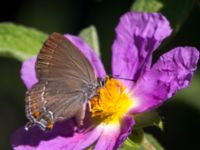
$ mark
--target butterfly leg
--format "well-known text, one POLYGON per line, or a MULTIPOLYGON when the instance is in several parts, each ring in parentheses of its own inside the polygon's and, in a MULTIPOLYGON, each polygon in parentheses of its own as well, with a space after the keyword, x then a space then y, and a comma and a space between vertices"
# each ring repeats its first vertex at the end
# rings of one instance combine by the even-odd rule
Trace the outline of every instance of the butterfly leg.
POLYGON ((87 101, 89 112, 93 111, 92 110, 91 102, 89 101, 87 101))
POLYGON ((85 103, 82 107, 77 113, 75 116, 75 120, 79 129, 81 127, 84 125, 84 121, 86 109, 86 104, 88 103, 85 103))

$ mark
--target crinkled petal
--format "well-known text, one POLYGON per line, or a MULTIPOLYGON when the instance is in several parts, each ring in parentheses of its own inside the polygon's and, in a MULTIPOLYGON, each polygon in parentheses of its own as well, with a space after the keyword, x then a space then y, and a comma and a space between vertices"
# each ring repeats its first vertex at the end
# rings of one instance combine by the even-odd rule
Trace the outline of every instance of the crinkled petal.
POLYGON ((199 53, 197 49, 192 47, 178 47, 161 56, 160 58, 150 71, 146 72, 139 80, 136 85, 134 89, 133 89, 135 97, 137 97, 137 98, 139 102, 138 107, 132 110, 134 113, 146 111, 153 108, 157 107, 173 95, 180 89, 188 87, 193 75, 194 71, 196 70, 197 64, 199 57, 199 53))
POLYGON ((98 77, 105 77, 106 73, 103 65, 100 59, 95 52, 87 43, 83 41, 80 37, 71 35, 69 34, 65 34, 65 35, 71 42, 79 48, 88 59, 93 66, 94 69, 98 77))
POLYGON ((12 136, 11 143, 12 141, 12 145, 15 150, 30 150, 34 149, 41 150, 70 150, 72 149, 81 150, 86 148, 92 144, 99 138, 102 133, 103 129, 102 126, 98 126, 94 128, 88 128, 84 130, 81 130, 84 132, 79 132, 75 133, 74 130, 74 123, 71 119, 63 123, 57 124, 56 125, 52 132, 45 132, 36 127, 35 128, 31 128, 28 132, 26 131, 22 128, 18 129, 12 136))
POLYGON ((179 90, 188 87, 193 75, 193 74, 197 67, 197 63, 199 59, 199 52, 196 48, 192 47, 178 47, 176 48, 160 57, 160 58, 157 62, 153 67, 153 69, 162 73, 162 76, 160 76, 159 80, 169 85, 170 90, 167 96, 167 98, 169 98, 175 93, 179 90))
POLYGON ((38 81, 36 75, 35 71, 35 67, 36 57, 33 57, 27 60, 22 63, 21 72, 21 78, 28 89, 30 89, 34 83, 35 84, 38 81))
POLYGON ((116 28, 116 38, 113 44, 112 49, 112 74, 115 76, 119 76, 122 78, 126 78, 136 80, 142 75, 145 70, 151 66, 151 60, 153 51, 156 50, 164 38, 168 37, 172 31, 172 30, 167 19, 159 13, 153 13, 133 12, 129 12, 122 16, 118 25, 116 28))

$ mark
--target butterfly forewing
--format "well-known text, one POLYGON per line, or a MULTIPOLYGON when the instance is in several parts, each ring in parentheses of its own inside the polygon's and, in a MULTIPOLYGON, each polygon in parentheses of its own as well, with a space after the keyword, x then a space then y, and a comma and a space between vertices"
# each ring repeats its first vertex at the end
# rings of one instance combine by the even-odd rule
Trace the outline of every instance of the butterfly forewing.
MULTIPOLYGON (((41 128, 48 126, 48 123, 53 123, 58 120, 62 120, 79 115, 80 110, 84 109, 87 98, 91 97, 95 91, 95 87, 91 92, 91 86, 96 87, 98 86, 96 76, 91 64, 78 48, 71 43, 67 38, 62 35, 58 33, 53 33, 45 43, 38 56, 36 63, 36 72, 39 82, 32 87, 26 94, 26 114, 31 123, 38 124, 41 128)), ((84 118, 79 116, 78 116, 78 118, 84 118)))
POLYGON ((62 35, 58 33, 53 33, 45 43, 39 55, 38 56, 36 64, 36 70, 38 78, 41 80, 45 78, 52 79, 53 77, 53 80, 61 78, 65 78, 77 77, 79 80, 81 75, 81 80, 88 81, 94 81, 96 77, 93 69, 92 66, 85 56, 81 53, 79 49, 72 44, 67 38, 62 35))

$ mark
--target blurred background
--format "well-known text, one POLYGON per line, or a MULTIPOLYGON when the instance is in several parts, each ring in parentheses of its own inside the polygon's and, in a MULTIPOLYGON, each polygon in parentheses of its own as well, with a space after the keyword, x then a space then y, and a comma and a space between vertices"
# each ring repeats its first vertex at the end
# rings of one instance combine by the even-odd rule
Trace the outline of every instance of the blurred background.
MULTIPOLYGON (((108 72, 110 72, 111 46, 115 36, 114 29, 118 22, 119 17, 126 12, 130 10, 135 0, 118 1, 114 0, 15 0, 6 0, 0 4, 0 22, 12 22, 26 26, 35 28, 48 34, 55 32, 77 34, 84 28, 90 25, 95 25, 99 36, 100 46, 102 59, 108 72)), ((171 100, 161 107, 158 111, 162 118, 164 123, 164 132, 155 127, 146 128, 146 131, 152 133, 166 150, 188 150, 199 149, 200 123, 200 68, 196 72, 190 88, 187 89, 180 92, 171 100)), ((0 57, 0 149, 4 150, 11 149, 10 144, 10 135, 19 127, 24 125, 27 121, 24 110, 24 96, 26 89, 20 78, 20 72, 21 62, 11 58, 4 57, 0 57)), ((198 0, 174 0, 174 2, 167 0, 150 0, 152 1, 163 2, 159 9, 170 20, 175 31, 173 37, 168 40, 160 49, 155 58, 156 59, 163 53, 178 45, 189 45, 194 46, 200 49, 200 5, 198 0)))

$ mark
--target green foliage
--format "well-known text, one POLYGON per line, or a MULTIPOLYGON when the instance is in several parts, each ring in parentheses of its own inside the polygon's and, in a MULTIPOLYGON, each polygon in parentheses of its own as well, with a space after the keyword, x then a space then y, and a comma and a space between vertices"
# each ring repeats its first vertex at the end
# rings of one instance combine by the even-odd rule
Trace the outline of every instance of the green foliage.
POLYGON ((135 143, 129 138, 124 142, 124 143, 121 148, 118 149, 121 150, 140 150, 141 145, 140 147, 140 145, 135 143))
POLYGON ((31 57, 37 54, 38 51, 40 50, 43 43, 47 38, 47 34, 41 32, 37 30, 32 28, 28 28, 20 25, 18 25, 11 23, 1 23, 0 26, 0 55, 2 56, 15 58, 16 59, 22 61, 31 57))
MULTIPOLYGON (((32 28, 28 28, 20 25, 16 25, 12 23, 1 23, 0 26, 0 56, 11 57, 21 61, 25 60, 37 54, 38 52, 41 48, 43 43, 47 38, 48 35, 37 30, 32 28)), ((96 29, 94 26, 91 26, 82 30, 80 33, 80 37, 84 39, 95 51, 99 56, 100 54, 98 37, 96 29)))
POLYGON ((155 126, 156 126, 162 130, 163 130, 163 123, 157 111, 155 110, 151 110, 153 111, 150 111, 138 114, 134 116, 136 123, 137 124, 133 127, 136 129, 144 128, 145 127, 154 125, 155 126))
POLYGON ((98 34, 96 29, 95 26, 92 25, 82 30, 79 34, 80 37, 85 40, 85 42, 89 44, 97 54, 98 55, 100 56, 99 43, 98 34))
POLYGON ((124 143, 120 149, 121 150, 164 150, 157 140, 151 135, 146 133, 140 128, 133 128, 133 130, 131 134, 130 133, 129 137, 124 143))
POLYGON ((162 146, 158 142, 152 135, 145 133, 144 132, 143 137, 141 141, 141 143, 136 143, 134 142, 129 138, 126 140, 120 149, 121 150, 164 150, 162 146))
POLYGON ((163 9, 163 3, 159 0, 136 0, 134 4, 132 5, 131 10, 138 11, 153 12, 157 12, 161 10, 162 7, 163 9))
POLYGON ((164 15, 169 19, 172 26, 174 30, 174 34, 175 33, 179 30, 181 26, 185 21, 190 13, 193 7, 196 0, 136 0, 131 7, 131 10, 135 11, 150 12, 160 12, 164 15))
POLYGON ((142 147, 141 145, 142 149, 143 150, 164 150, 164 149, 156 139, 151 135, 146 133, 145 135, 144 133, 144 135, 142 143, 142 147))
POLYGON ((192 106, 198 110, 200 110, 200 106, 199 91, 200 79, 197 75, 195 76, 194 76, 190 85, 189 88, 183 90, 177 93, 175 97, 174 98, 186 103, 187 104, 192 106))

